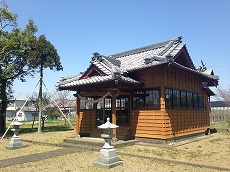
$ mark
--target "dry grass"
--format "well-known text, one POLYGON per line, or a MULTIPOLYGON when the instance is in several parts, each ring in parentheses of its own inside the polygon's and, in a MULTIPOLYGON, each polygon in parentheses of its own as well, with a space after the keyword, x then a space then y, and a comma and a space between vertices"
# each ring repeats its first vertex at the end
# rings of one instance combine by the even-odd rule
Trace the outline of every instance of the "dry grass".
MULTIPOLYGON (((45 145, 43 144, 35 144, 28 142, 23 142, 24 147, 19 149, 16 149, 12 150, 6 149, 6 147, 9 143, 10 142, 10 138, 4 138, 4 139, 0 141, 0 160, 9 158, 13 158, 18 156, 22 156, 31 154, 44 152, 59 149, 59 147, 45 145)), ((33 141, 51 143, 62 143, 64 138, 73 136, 74 132, 72 131, 66 131, 64 132, 54 132, 38 134, 38 133, 21 134, 20 137, 22 139, 33 141)))
MULTIPOLYGON (((195 167, 183 165, 178 165, 170 163, 161 162, 154 160, 132 157, 123 156, 118 153, 123 152, 142 155, 146 155, 152 157, 157 157, 169 159, 174 159, 187 162, 191 162, 215 166, 230 168, 230 135, 228 134, 217 133, 207 139, 198 141, 177 147, 162 148, 141 146, 137 145, 129 147, 117 148, 118 156, 124 161, 123 165, 108 170, 112 172, 118 171, 131 172, 147 171, 154 172, 154 171, 161 172, 169 171, 170 172, 185 172, 189 171, 193 172, 213 172, 217 170, 211 170, 211 169, 195 167)), ((99 152, 96 152, 88 150, 83 150, 75 153, 43 160, 16 165, 3 168, 0 167, 0 172, 14 171, 21 172, 34 171, 53 172, 51 171, 60 172, 84 171, 97 172, 109 171, 102 169, 93 166, 93 162, 97 160, 99 152)), ((8 144, 9 140, 5 139, 0 143, 0 160, 40 152, 44 152, 52 150, 59 149, 59 147, 53 147, 45 145, 41 145, 24 142, 26 147, 20 149, 8 150, 4 147, 8 144)), ((34 133, 21 135, 21 138, 36 141, 43 141, 53 143, 60 143, 67 136, 72 136, 74 132, 53 132, 40 134, 34 133)))
MULTIPOLYGON (((28 172, 26 171, 35 172, 39 171, 48 172, 53 172, 51 171, 60 172, 64 172, 62 171, 69 172, 77 171, 98 172, 103 172, 108 170, 98 168, 93 166, 93 162, 97 159, 99 153, 90 151, 83 151, 81 152, 72 154, 53 158, 48 159, 40 161, 27 163, 19 165, 16 165, 12 167, 0 168, 0 171, 9 172, 17 171, 18 172, 28 172)), ((203 169, 201 168, 182 165, 178 165, 156 161, 145 159, 135 158, 133 157, 119 156, 125 163, 121 166, 116 167, 109 170, 111 172, 121 171, 128 172, 150 171, 165 172, 165 171, 176 172, 180 171, 181 172, 193 171, 196 172, 213 172, 216 170, 203 169)))
POLYGON ((74 131, 72 129, 71 131, 67 131, 51 132, 47 132, 40 134, 39 135, 36 131, 35 133, 23 134, 21 138, 27 140, 35 141, 39 142, 54 143, 59 143, 63 142, 63 138, 64 139, 67 137, 74 137, 75 135, 74 131))
POLYGON ((215 133, 217 134, 214 134, 210 137, 206 139, 194 142, 184 145, 176 147, 148 147, 136 145, 130 148, 126 147, 127 148, 123 148, 123 151, 131 153, 139 154, 143 154, 148 156, 164 158, 170 159, 174 159, 182 161, 195 163, 208 165, 213 166, 217 166, 221 167, 230 168, 230 134, 219 133, 215 133))

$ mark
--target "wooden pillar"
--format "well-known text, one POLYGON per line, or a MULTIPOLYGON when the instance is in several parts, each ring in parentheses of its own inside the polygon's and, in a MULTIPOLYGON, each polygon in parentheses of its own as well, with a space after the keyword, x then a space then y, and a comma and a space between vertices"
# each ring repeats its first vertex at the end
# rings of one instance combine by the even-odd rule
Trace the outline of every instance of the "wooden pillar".
POLYGON ((165 69, 162 65, 161 70, 161 79, 160 94, 160 106, 161 116, 163 117, 162 124, 162 138, 166 138, 167 134, 166 127, 165 128, 166 122, 166 118, 165 120, 166 115, 164 114, 166 114, 165 105, 165 87, 164 89, 165 81, 165 77, 166 71, 163 69, 165 69))
POLYGON ((80 130, 79 125, 80 111, 80 98, 77 97, 77 101, 76 114, 76 129, 75 127, 76 138, 80 138, 80 130))
MULTIPOLYGON (((117 91, 113 90, 112 93, 112 123, 116 125, 116 99, 117 91)), ((115 141, 117 141, 117 133, 116 129, 113 129, 113 134, 116 136, 112 139, 115 141)))
POLYGON ((165 88, 164 88, 166 80, 165 77, 167 76, 165 76, 167 72, 164 67, 161 67, 161 79, 160 94, 160 108, 161 112, 165 113, 165 88))
POLYGON ((166 107, 165 102, 166 104, 165 99, 165 89, 163 85, 160 87, 160 108, 163 113, 165 113, 165 105, 166 107))

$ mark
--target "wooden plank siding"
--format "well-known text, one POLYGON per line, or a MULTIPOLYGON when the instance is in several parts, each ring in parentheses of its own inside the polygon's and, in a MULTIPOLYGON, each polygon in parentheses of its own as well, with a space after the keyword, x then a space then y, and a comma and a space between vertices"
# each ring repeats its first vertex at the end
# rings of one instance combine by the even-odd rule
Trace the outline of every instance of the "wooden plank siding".
POLYGON ((162 138, 162 137, 164 134, 164 129, 168 126, 164 123, 165 119, 165 118, 164 114, 162 114, 161 110, 133 110, 133 112, 130 119, 130 122, 131 136, 136 137, 155 138, 162 138))
POLYGON ((140 71, 135 75, 142 80, 146 82, 143 88, 160 88, 161 94, 160 100, 161 106, 160 110, 141 110, 133 109, 130 120, 131 136, 136 137, 152 138, 161 139, 166 139, 188 135, 193 134, 204 132, 209 126, 208 98, 206 94, 202 89, 202 84, 201 80, 198 76, 171 66, 164 67, 150 68, 140 71), (190 109, 165 109, 165 88, 171 88, 198 93, 202 93, 204 96, 204 110, 190 109))
MULTIPOLYGON (((80 115, 79 127, 80 129, 80 134, 88 134, 93 137, 100 137, 100 136, 103 132, 103 130, 99 129, 98 128, 96 124, 96 110, 81 110, 80 115)), ((130 126, 119 126, 119 128, 117 128, 117 138, 124 139, 129 139, 131 135, 130 132, 130 126)))

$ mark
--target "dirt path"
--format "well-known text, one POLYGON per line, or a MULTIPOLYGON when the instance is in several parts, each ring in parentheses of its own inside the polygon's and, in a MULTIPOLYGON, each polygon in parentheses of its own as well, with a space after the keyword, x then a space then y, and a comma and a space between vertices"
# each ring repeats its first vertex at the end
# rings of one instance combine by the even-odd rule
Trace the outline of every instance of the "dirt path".
POLYGON ((53 157, 61 156, 69 154, 75 153, 81 150, 82 149, 76 148, 61 148, 63 149, 59 149, 51 151, 47 151, 45 152, 32 154, 21 156, 16 157, 2 160, 0 160, 0 166, 1 168, 10 166, 20 164, 32 162, 38 161, 50 158, 55 158, 53 157))

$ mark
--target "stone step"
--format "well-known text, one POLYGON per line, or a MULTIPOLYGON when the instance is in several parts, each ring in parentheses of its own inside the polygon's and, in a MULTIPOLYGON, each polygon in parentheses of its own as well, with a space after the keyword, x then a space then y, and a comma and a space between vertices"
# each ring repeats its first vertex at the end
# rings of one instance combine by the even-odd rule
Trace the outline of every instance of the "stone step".
POLYGON ((92 145, 80 144, 72 143, 64 142, 60 144, 59 145, 59 146, 67 148, 76 148, 87 149, 99 151, 102 147, 92 145))
MULTIPOLYGON (((103 147, 104 143, 104 139, 100 138, 84 137, 80 137, 82 138, 68 138, 64 139, 64 140, 63 144, 67 144, 71 146, 86 148, 101 149, 103 147)), ((123 140, 119 140, 115 142, 112 142, 112 144, 116 149, 116 147, 129 146, 136 144, 136 143, 140 141, 136 140, 129 140, 125 141, 123 140)))
POLYGON ((81 147, 93 146, 94 147, 99 147, 101 148, 104 144, 104 139, 96 138, 86 138, 83 137, 79 138, 68 138, 64 139, 63 143, 64 142, 65 143, 69 143, 73 145, 77 145, 81 147))

